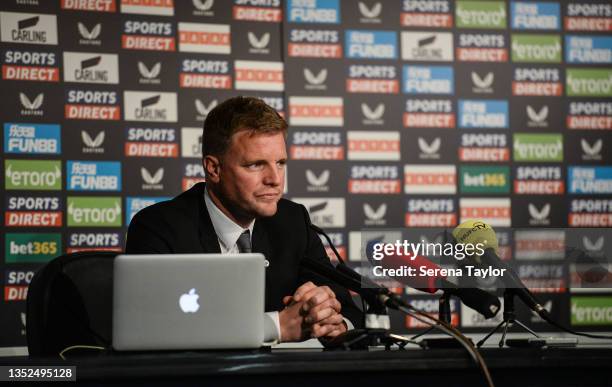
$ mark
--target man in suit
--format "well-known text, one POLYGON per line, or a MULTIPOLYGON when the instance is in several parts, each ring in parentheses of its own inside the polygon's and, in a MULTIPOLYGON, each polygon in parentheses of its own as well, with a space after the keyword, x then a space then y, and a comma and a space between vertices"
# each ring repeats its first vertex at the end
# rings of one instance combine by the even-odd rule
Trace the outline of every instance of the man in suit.
POLYGON ((204 124, 203 139, 203 165, 207 183, 200 183, 171 200, 150 206, 137 213, 130 224, 127 238, 126 253, 132 254, 153 253, 221 253, 256 252, 263 253, 269 263, 266 272, 266 308, 268 320, 266 338, 284 341, 298 341, 311 337, 327 339, 337 336, 353 326, 361 325, 362 314, 352 301, 347 291, 303 268, 300 261, 306 257, 330 265, 320 238, 311 230, 308 213, 303 206, 282 198, 285 178, 287 123, 277 112, 258 98, 236 97, 225 101, 209 112, 204 124))

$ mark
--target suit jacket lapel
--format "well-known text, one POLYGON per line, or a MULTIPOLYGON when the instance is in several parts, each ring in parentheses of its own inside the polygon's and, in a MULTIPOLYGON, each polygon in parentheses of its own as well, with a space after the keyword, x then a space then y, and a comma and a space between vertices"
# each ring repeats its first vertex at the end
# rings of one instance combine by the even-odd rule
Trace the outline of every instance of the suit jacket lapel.
POLYGON ((257 220, 256 219, 253 230, 252 243, 252 251, 256 253, 262 253, 272 266, 272 251, 268 236, 268 234, 261 221, 257 220))
MULTIPOLYGON (((200 242, 204 253, 221 253, 217 235, 216 234, 206 207, 204 196, 204 190, 202 189, 198 195, 199 232, 200 242)), ((205 186, 203 183, 202 186, 205 190, 205 186)))

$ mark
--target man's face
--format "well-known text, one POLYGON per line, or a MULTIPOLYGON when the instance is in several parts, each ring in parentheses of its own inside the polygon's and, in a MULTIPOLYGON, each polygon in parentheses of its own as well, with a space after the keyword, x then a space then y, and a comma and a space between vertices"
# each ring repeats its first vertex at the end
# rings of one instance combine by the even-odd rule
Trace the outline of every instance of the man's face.
POLYGON ((283 194, 285 177, 285 168, 287 157, 285 142, 283 133, 252 135, 250 131, 242 130, 233 135, 227 152, 221 157, 218 169, 218 177, 208 177, 215 185, 216 195, 225 209, 229 211, 233 218, 240 222, 249 221, 255 218, 271 216, 277 212, 277 203, 283 194))

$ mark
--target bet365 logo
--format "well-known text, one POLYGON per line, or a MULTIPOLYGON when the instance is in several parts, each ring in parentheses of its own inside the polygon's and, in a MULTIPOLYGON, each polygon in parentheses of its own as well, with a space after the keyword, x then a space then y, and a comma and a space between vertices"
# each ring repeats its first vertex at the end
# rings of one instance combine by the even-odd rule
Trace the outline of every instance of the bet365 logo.
POLYGON ((7 263, 38 262, 46 262, 61 254, 61 234, 57 233, 51 233, 47 234, 39 233, 7 233, 5 243, 5 259, 7 263))

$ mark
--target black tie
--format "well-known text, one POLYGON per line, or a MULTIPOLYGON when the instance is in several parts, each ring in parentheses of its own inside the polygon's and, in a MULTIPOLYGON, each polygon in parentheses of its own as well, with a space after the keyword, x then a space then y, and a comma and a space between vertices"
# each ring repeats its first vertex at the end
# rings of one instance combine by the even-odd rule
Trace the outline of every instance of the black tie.
POLYGON ((251 253, 252 251, 251 241, 250 236, 250 232, 249 230, 245 230, 239 237, 236 243, 237 243, 238 249, 240 253, 251 253))

